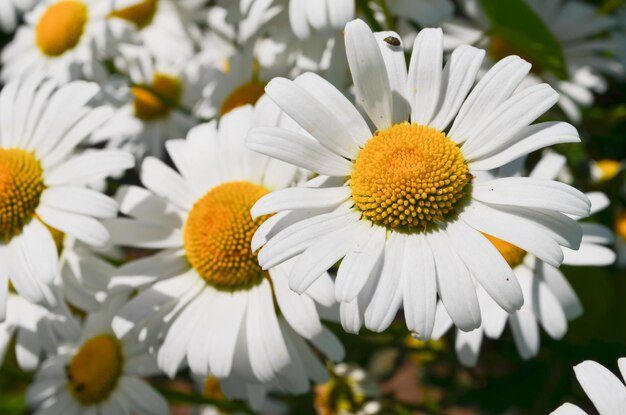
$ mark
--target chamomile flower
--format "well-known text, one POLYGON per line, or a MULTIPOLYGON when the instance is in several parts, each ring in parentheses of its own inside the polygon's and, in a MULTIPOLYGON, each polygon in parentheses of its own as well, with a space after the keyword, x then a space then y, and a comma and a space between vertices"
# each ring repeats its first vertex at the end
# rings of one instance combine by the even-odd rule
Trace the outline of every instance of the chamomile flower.
POLYGON ((479 179, 480 172, 496 168, 529 152, 559 142, 579 142, 576 130, 567 123, 530 124, 556 102, 559 96, 545 83, 516 92, 531 66, 516 56, 499 61, 472 90, 484 52, 468 45, 457 48, 442 71, 443 37, 440 29, 423 29, 416 39, 407 76, 403 47, 384 41, 394 33, 373 33, 365 23, 357 19, 346 26, 346 47, 358 102, 367 119, 334 87, 315 74, 304 74, 294 81, 275 79, 266 86, 268 97, 315 138, 277 128, 255 128, 248 137, 249 148, 318 173, 326 186, 317 188, 300 187, 273 192, 259 200, 251 210, 254 218, 276 212, 273 226, 259 229, 256 236, 268 239, 257 256, 264 270, 296 257, 289 279, 290 287, 301 294, 340 259, 334 294, 341 303, 342 324, 347 331, 357 332, 363 323, 371 330, 381 331, 388 327, 402 303, 409 329, 428 339, 433 329, 437 293, 456 325, 466 332, 481 326, 481 314, 474 283, 475 279, 500 306, 511 313, 523 305, 522 289, 511 269, 483 232, 519 246, 555 267, 563 260, 562 246, 578 248, 582 233, 579 225, 563 214, 588 215, 590 201, 577 190, 557 182, 528 178, 479 179))
MULTIPOLYGON (((605 39, 600 36, 611 30, 617 24, 612 17, 599 14, 593 6, 581 1, 558 1, 528 0, 528 4, 544 22, 562 48, 569 77, 564 80, 559 79, 533 61, 532 73, 527 82, 531 84, 546 82, 555 88, 560 94, 558 104, 562 111, 574 122, 579 122, 581 117, 580 107, 591 106, 594 101, 594 93, 604 93, 607 87, 606 74, 615 76, 624 74, 624 66, 609 56, 616 46, 612 39, 605 39)), ((500 36, 488 36, 489 23, 482 10, 478 0, 461 0, 461 6, 468 19, 454 18, 442 24, 446 37, 446 47, 453 48, 460 44, 475 44, 487 50, 489 60, 496 61, 508 55, 518 54, 524 56, 524 52, 513 46, 500 36)))
MULTIPOLYGON (((622 358, 617 361, 622 379, 619 378, 603 366, 594 361, 585 361, 574 367, 574 371, 580 384, 600 415, 618 415, 626 412, 626 386, 623 384, 626 379, 626 358, 622 358)), ((565 403, 550 414, 553 415, 586 415, 587 413, 577 406, 569 403, 565 403)))
POLYGON ((172 137, 183 137, 189 129, 197 123, 206 105, 201 93, 208 82, 207 73, 203 65, 195 60, 183 60, 173 63, 171 59, 166 61, 150 56, 144 48, 137 46, 127 46, 122 49, 126 71, 132 83, 130 87, 120 93, 125 103, 120 106, 110 121, 97 131, 93 141, 108 140, 109 147, 127 149, 140 158, 151 155, 159 158, 163 157, 165 140, 172 137))
POLYGON ((88 314, 80 328, 77 337, 50 337, 47 346, 50 354, 37 372, 33 383, 26 392, 26 399, 29 405, 39 413, 50 415, 71 415, 90 414, 113 415, 128 413, 152 415, 164 415, 169 413, 167 402, 140 377, 159 374, 154 357, 148 354, 143 346, 137 342, 134 336, 116 337, 111 328, 111 320, 115 312, 126 300, 125 296, 119 295, 109 299, 101 311, 88 314))
POLYGON ((212 81, 204 92, 208 105, 208 116, 213 117, 221 117, 235 109, 247 105, 254 105, 264 93, 264 88, 271 76, 265 72, 256 59, 252 44, 240 51, 230 56, 222 71, 215 71, 212 81))
MULTIPOLYGON (((282 115, 269 100, 261 100, 254 109, 250 105, 231 111, 220 120, 219 127, 213 122, 194 127, 185 139, 169 140, 165 145, 180 174, 153 157, 145 159, 141 171, 141 181, 148 188, 125 187, 120 194, 120 210, 131 218, 110 220, 108 224, 114 241, 123 245, 162 249, 161 253, 123 265, 112 282, 112 290, 138 287, 139 293, 122 308, 114 322, 115 331, 120 335, 133 327, 143 327, 148 344, 158 347, 158 365, 171 377, 185 361, 195 374, 217 376, 227 397, 251 399, 255 407, 261 406, 264 393, 268 388, 277 388, 300 394, 309 388, 309 380, 324 381, 327 375, 325 368, 310 348, 308 341, 334 361, 343 357, 343 348, 331 331, 321 324, 319 315, 334 305, 332 280, 327 273, 301 296, 289 290, 287 280, 291 265, 287 264, 264 271, 249 246, 256 228, 272 226, 275 219, 268 217, 250 219, 250 208, 258 199, 272 190, 284 188, 301 179, 302 173, 300 169, 246 150, 244 140, 252 122, 279 126, 282 115), (159 348, 161 335, 164 339, 159 348)), ((256 238, 253 243, 264 243, 256 238)))
POLYGON ((16 28, 18 24, 19 18, 23 13, 33 8, 38 1, 39 0, 8 0, 0 3, 0 31, 7 33, 13 32, 16 28))
MULTIPOLYGON (((522 358, 528 359, 537 355, 540 347, 540 325, 552 339, 561 339, 567 332, 568 322, 580 316, 583 311, 580 300, 562 272, 557 268, 544 262, 531 254, 509 243, 490 236, 486 236, 512 268, 521 285, 525 301, 521 309, 513 314, 509 314, 497 305, 482 288, 478 287, 478 296, 482 314, 484 318, 482 326, 470 332, 457 331, 455 348, 461 363, 467 366, 474 366, 477 361, 484 336, 496 339, 500 337, 507 322, 510 326, 516 346, 522 358)), ((579 249, 575 251, 564 247, 564 264, 574 266, 604 266, 612 264, 615 260, 615 253, 608 247, 614 240, 611 230, 602 224, 582 222, 583 231, 582 242, 579 249)), ((543 158, 531 172, 530 177, 542 180, 553 180, 562 169, 565 163, 565 157, 554 154, 549 154, 543 158)), ((586 194, 591 201, 591 214, 605 209, 610 202, 603 193, 594 192, 586 194)), ((437 323, 434 337, 437 338, 453 325, 442 306, 438 310, 437 323)), ((501 173, 496 172, 497 178, 501 173)))
POLYGON ((110 10, 109 1, 91 0, 42 0, 32 11, 25 16, 26 23, 17 30, 15 37, 2 51, 2 70, 0 76, 4 82, 26 74, 41 73, 63 82, 83 77, 83 66, 93 60, 94 49, 93 44, 96 38, 101 38, 111 35, 106 29, 106 15, 110 10))
POLYGON ((42 80, 38 76, 10 82, 0 94, 0 237, 0 314, 3 320, 9 279, 18 294, 33 302, 39 302, 47 298, 43 284, 51 284, 58 271, 58 252, 50 227, 93 246, 103 246, 108 242, 109 233, 98 219, 117 215, 117 205, 114 200, 86 186, 89 181, 118 169, 133 167, 134 161, 129 153, 116 150, 96 151, 76 155, 75 148, 98 127, 110 117, 111 111, 106 107, 91 108, 86 105, 100 90, 96 84, 78 81, 59 87, 52 81, 42 80))
POLYGON ((151 54, 164 61, 175 59, 182 60, 191 58, 195 52, 196 42, 199 35, 199 29, 197 23, 199 16, 203 16, 206 7, 203 0, 126 0, 122 6, 108 14, 108 18, 114 20, 122 20, 133 26, 137 30, 140 42, 147 50, 151 54))

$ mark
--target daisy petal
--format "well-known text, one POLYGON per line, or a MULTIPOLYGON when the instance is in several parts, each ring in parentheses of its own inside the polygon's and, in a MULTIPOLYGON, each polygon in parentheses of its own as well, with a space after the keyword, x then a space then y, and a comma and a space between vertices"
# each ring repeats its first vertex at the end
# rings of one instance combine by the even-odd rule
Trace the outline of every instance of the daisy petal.
POLYGON ((41 203, 56 209, 73 213, 99 218, 106 218, 115 217, 117 213, 117 204, 114 200, 103 194, 97 191, 81 187, 63 186, 58 186, 44 190, 41 197, 41 203))
POLYGON ((351 194, 351 189, 347 186, 340 187, 320 188, 296 187, 283 189, 267 194, 257 201, 251 210, 252 219, 255 219, 263 215, 288 210, 317 209, 330 209, 335 208, 348 199, 351 194))
POLYGON ((405 95, 407 90, 406 86, 407 82, 407 68, 405 55, 401 37, 396 33, 391 31, 375 32, 374 35, 381 51, 386 69, 389 79, 393 105, 393 124, 404 122, 409 119, 411 111, 411 104, 405 95), (400 43, 399 45, 392 45, 386 41, 389 37, 397 39, 400 43))
POLYGON ((504 101, 510 96, 530 70, 532 65, 516 56, 509 56, 496 63, 481 79, 469 95, 461 107, 448 135, 452 139, 458 143, 462 143, 471 137, 472 130, 476 127, 483 127, 485 119, 504 101))
POLYGON ((89 245, 97 247, 105 246, 109 240, 110 234, 102 223, 91 217, 64 211, 42 204, 37 208, 36 212, 46 224, 72 236, 89 245))
POLYGON ((476 201, 474 201, 464 208, 460 218, 468 225, 477 230, 504 240, 528 252, 532 253, 544 261, 554 266, 559 266, 563 259, 563 251, 554 239, 535 223, 517 216, 494 208, 476 201))
POLYGON ((407 86, 407 95, 411 103, 411 122, 423 125, 429 125, 435 114, 439 101, 441 90, 443 51, 443 33, 441 29, 426 28, 420 31, 415 40, 408 73, 407 86))
POLYGON ((472 190, 472 197, 482 202, 499 205, 503 204, 524 207, 547 209, 573 215, 584 216, 588 215, 591 204, 588 199, 583 193, 568 185, 557 181, 524 177, 505 177, 494 180, 475 183, 472 190))
POLYGON ((252 150, 260 153, 323 175, 334 176, 347 176, 351 174, 352 165, 349 161, 333 152, 318 142, 304 135, 284 129, 283 128, 254 128, 249 134, 247 140, 247 146, 252 150))
POLYGON ((496 168, 540 149, 554 145, 564 143, 579 143, 580 139, 576 128, 567 123, 559 122, 545 122, 528 126, 520 131, 512 141, 512 144, 506 148, 478 160, 473 161, 469 163, 472 170, 488 170, 496 168))
POLYGON ((392 125, 392 97, 389 80, 383 57, 373 33, 367 24, 358 18, 346 24, 344 34, 346 53, 356 92, 357 101, 363 108, 376 127, 380 130, 384 129, 392 125))
POLYGON ((492 113, 481 128, 473 130, 471 135, 463 145, 462 150, 468 160, 478 160, 489 155, 493 152, 504 149, 513 144, 517 133, 528 126, 557 102, 559 94, 547 84, 541 84, 526 88, 510 97, 492 113))
POLYGON ((99 179, 103 176, 126 170, 134 166, 134 159, 132 155, 124 151, 116 150, 99 150, 101 151, 88 152, 74 157, 52 169, 45 173, 44 181, 47 186, 74 185, 79 185, 86 184, 95 179, 99 179))
POLYGON ((495 300, 498 305, 510 313, 520 309, 524 301, 523 295, 515 274, 499 252, 485 237, 461 221, 449 224, 448 231, 452 243, 464 264, 489 295, 495 300))
POLYGON ((176 172, 158 159, 151 157, 145 159, 141 168, 141 180, 144 185, 158 195, 166 199, 171 203, 186 211, 190 211, 196 200, 193 190, 189 186, 187 182, 176 172))
POLYGON ((405 248, 407 237, 396 233, 391 234, 385 246, 383 264, 379 279, 374 291, 373 295, 365 310, 364 320, 366 327, 370 330, 377 332, 381 332, 387 328, 391 323, 397 312, 402 302, 402 282, 405 248))
POLYGON ((467 367, 473 367, 476 365, 480 352, 483 336, 483 330, 480 328, 468 332, 458 331, 455 340, 455 349, 458 357, 461 364, 467 367))
POLYGON ((338 302, 350 302, 357 297, 367 282, 380 260, 384 249, 386 238, 385 228, 374 226, 364 242, 359 248, 348 252, 342 261, 339 267, 335 283, 335 295, 338 302))
POLYGON ((548 264, 538 261, 536 265, 537 269, 536 270, 538 276, 543 279, 549 288, 549 289, 557 298, 568 320, 574 319, 580 316, 583 311, 582 305, 576 293, 560 270, 548 264))
POLYGON ((452 244, 444 230, 429 234, 428 240, 434 257, 439 292, 442 302, 451 318, 459 329, 465 331, 471 331, 481 326, 481 315, 475 287, 468 270, 452 248, 452 244))
POLYGON ((294 331, 304 338, 310 339, 320 334, 322 329, 321 323, 317 313, 314 301, 309 297, 305 295, 300 295, 290 289, 288 283, 288 276, 283 273, 279 266, 271 271, 272 278, 275 296, 282 314, 294 331))
POLYGON ((149 415, 160 415, 168 412, 169 410, 168 405, 166 400, 143 380, 134 377, 124 376, 120 381, 120 389, 132 407, 134 412, 149 415))
POLYGON ((474 84, 477 74, 485 55, 485 51, 466 45, 462 45, 454 50, 449 59, 444 69, 442 76, 442 96, 440 105, 437 109, 436 115, 430 124, 431 127, 444 131, 458 112, 471 88, 474 84))
POLYGON ((589 415, 579 407, 570 403, 564 403, 549 415, 589 415))
POLYGON ((363 117, 350 101, 336 88, 330 83, 320 76, 312 72, 308 72, 297 77, 293 82, 301 86, 340 119, 346 126, 354 142, 362 146, 372 135, 369 127, 363 117))
POLYGON ((359 217, 354 212, 342 210, 316 216, 303 220, 292 225, 277 234, 270 240, 266 244, 261 250, 258 255, 259 264, 265 269, 273 267, 299 254, 305 250, 319 238, 329 233, 338 229, 342 229, 357 221, 359 217))
POLYGON ((404 262, 402 269, 402 279, 404 295, 404 309, 407 328, 413 332, 415 337, 422 340, 430 339, 433 331, 437 301, 437 284, 435 266, 433 256, 429 246, 422 237, 414 235, 408 237, 405 245, 404 262))
POLYGON ((339 155, 353 160, 358 152, 358 146, 352 138, 349 126, 340 119, 319 101, 309 92, 295 82, 282 78, 274 78, 266 87, 266 92, 275 103, 288 115, 327 148, 339 155))
POLYGON ((364 238, 368 235, 369 229, 365 226, 358 224, 349 224, 317 240, 298 257, 290 273, 289 282, 290 288, 300 294, 304 292, 310 285, 350 251, 355 250, 365 242, 364 238))
POLYGON ((534 302, 535 312, 544 330, 554 339, 560 339, 566 334, 568 325, 566 316, 558 300, 551 291, 548 285, 541 279, 535 278, 533 282, 533 288, 536 295, 536 301, 534 302))
POLYGON ((586 361, 574 367, 574 371, 579 382, 587 395, 601 414, 619 414, 626 412, 626 389, 621 381, 610 371, 594 361, 586 361))

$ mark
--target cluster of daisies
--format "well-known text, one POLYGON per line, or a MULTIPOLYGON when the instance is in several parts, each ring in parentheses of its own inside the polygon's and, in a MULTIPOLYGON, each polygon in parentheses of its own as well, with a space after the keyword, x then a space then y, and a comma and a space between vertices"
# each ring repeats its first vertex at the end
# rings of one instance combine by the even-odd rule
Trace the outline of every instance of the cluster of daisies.
MULTIPOLYGON (((547 147, 580 141, 577 128, 583 107, 590 106, 611 80, 625 75, 626 54, 618 46, 626 25, 580 0, 525 0, 528 7, 549 30, 562 51, 568 77, 558 77, 518 46, 490 32, 491 24, 480 0, 393 0, 362 2, 351 0, 1 0, 0 27, 9 39, 1 52, 0 145, 0 357, 10 349, 22 370, 35 373, 25 398, 35 414, 66 415, 168 414, 168 402, 146 379, 187 376, 210 398, 242 400, 256 411, 281 414, 287 410, 267 395, 301 394, 315 388, 320 414, 386 414, 363 370, 343 363, 347 353, 336 333, 381 332, 398 323, 418 340, 438 339, 453 328, 459 362, 470 367, 477 362, 484 337, 499 339, 508 323, 521 358, 531 358, 540 351, 541 330, 559 340, 584 309, 559 265, 605 266, 626 258, 626 214, 614 231, 586 218, 609 206, 609 198, 600 192, 583 193, 572 186, 565 157, 547 147), (337 400, 346 387, 352 391, 345 403, 337 400)), ((574 369, 583 387, 602 415, 626 414, 626 386, 603 367, 588 360, 574 369)), ((591 171, 597 180, 620 174, 622 162, 594 162, 591 171)), ((582 410, 566 403, 554 414, 582 414, 582 410)))

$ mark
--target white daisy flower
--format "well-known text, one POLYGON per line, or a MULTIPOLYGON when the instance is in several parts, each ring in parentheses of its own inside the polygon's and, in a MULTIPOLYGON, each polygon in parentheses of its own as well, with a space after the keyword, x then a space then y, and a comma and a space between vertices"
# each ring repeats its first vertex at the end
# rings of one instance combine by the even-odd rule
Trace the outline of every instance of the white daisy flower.
POLYGON ((108 140, 109 147, 127 149, 141 159, 148 154, 162 159, 164 152, 164 143, 167 138, 184 136, 191 127, 198 123, 198 119, 203 116, 206 104, 202 94, 208 82, 209 74, 204 66, 196 60, 181 60, 175 63, 171 59, 166 61, 151 57, 144 48, 137 46, 122 47, 125 66, 124 70, 130 78, 131 86, 120 92, 125 103, 119 106, 114 117, 94 134, 93 141, 108 140))
POLYGON ((5 354, 15 335, 15 355, 18 366, 25 371, 32 371, 36 369, 44 352, 43 346, 40 338, 42 333, 50 333, 54 336, 61 336, 70 337, 78 335, 80 329, 76 321, 71 315, 69 310, 56 291, 57 301, 55 307, 49 308, 36 304, 31 303, 22 297, 10 292, 7 299, 7 313, 5 321, 0 323, 0 365, 4 360, 5 354))
POLYGON ((271 77, 259 64, 251 44, 240 52, 233 54, 224 65, 223 70, 217 70, 212 73, 212 80, 204 93, 207 103, 207 116, 212 117, 221 117, 235 109, 247 105, 254 105, 263 95, 265 86, 271 77))
MULTIPOLYGON (((462 364, 472 367, 476 364, 484 336, 495 339, 500 338, 507 322, 509 322, 516 346, 522 358, 528 359, 537 355, 540 347, 540 325, 552 339, 561 339, 567 332, 568 322, 580 316, 583 310, 580 300, 562 272, 555 267, 511 244, 491 236, 486 236, 497 249, 512 268, 521 285, 525 301, 521 309, 512 314, 499 307, 482 288, 478 288, 478 297, 484 321, 482 327, 470 332, 457 331, 455 346, 457 354, 462 364)), ((614 237, 610 229, 601 224, 585 222, 582 226, 583 233, 581 247, 576 251, 564 247, 564 264, 574 266, 604 266, 612 264, 615 260, 615 254, 608 246, 613 242, 614 237)), ((540 161, 530 174, 531 178, 543 180, 554 180, 565 165, 565 157, 555 154, 549 154, 540 161)), ((450 328, 452 323, 443 307, 439 307, 437 313, 437 323, 432 337, 438 338, 450 328)), ((587 194, 591 202, 591 214, 601 211, 609 205, 609 200, 603 193, 593 192, 587 194)), ((494 176, 509 175, 512 172, 499 172, 494 176)))
POLYGON ((154 357, 148 354, 142 345, 136 341, 135 336, 116 337, 111 328, 111 320, 114 314, 126 300, 125 296, 119 295, 110 299, 101 311, 87 315, 77 338, 47 338, 47 347, 51 355, 43 363, 26 393, 26 401, 38 414, 55 415, 71 415, 90 414, 115 415, 132 413, 151 415, 164 415, 170 413, 167 403, 141 376, 155 375, 159 373, 154 357))
POLYGON ((384 38, 397 35, 389 32, 373 34, 365 23, 357 19, 346 26, 346 48, 358 101, 367 119, 335 88, 315 74, 305 74, 294 81, 275 79, 266 86, 266 92, 275 103, 315 138, 277 128, 256 128, 248 137, 249 148, 318 173, 327 184, 324 188, 297 188, 278 191, 263 197, 252 209, 253 218, 279 211, 274 227, 262 227, 256 235, 269 240, 257 255, 264 270, 297 256, 289 280, 291 288, 301 294, 340 259, 334 294, 340 302, 344 329, 356 333, 364 322, 368 329, 380 332, 390 325, 402 302, 409 329, 428 339, 433 327, 438 293, 456 326, 467 332, 481 326, 481 315, 474 280, 503 308, 511 313, 523 306, 522 290, 510 267, 482 233, 487 233, 519 246, 555 267, 563 260, 562 246, 578 248, 582 234, 580 226, 563 214, 588 215, 590 201, 577 190, 557 182, 528 178, 479 179, 479 172, 491 170, 532 151, 559 142, 579 142, 575 128, 565 123, 529 124, 557 102, 558 95, 545 83, 515 92, 531 66, 518 57, 509 57, 496 64, 470 92, 485 52, 466 45, 457 48, 442 71, 443 37, 440 29, 424 29, 416 39, 407 75, 402 45, 390 45, 384 38))
MULTIPOLYGON (((617 361, 622 379, 620 379, 603 366, 594 361, 585 361, 574 367, 574 371, 580 384, 600 415, 620 415, 626 413, 626 387, 624 383, 626 379, 626 358, 622 358, 617 361)), ((587 413, 577 406, 569 403, 566 403, 561 406, 551 413, 551 415, 586 415, 587 413)))
MULTIPOLYGON (((309 378, 317 382, 326 380, 327 372, 308 345, 308 340, 325 355, 334 360, 341 359, 344 353, 341 343, 320 321, 319 313, 327 313, 334 304, 332 279, 327 273, 301 296, 289 290, 287 280, 290 264, 262 271, 249 247, 257 227, 271 227, 276 219, 265 217, 251 220, 249 210, 256 201, 271 190, 284 188, 299 180, 302 174, 300 169, 246 150, 244 140, 250 125, 281 125, 283 116, 268 99, 259 101, 256 107, 246 106, 232 111, 222 118, 218 128, 214 122, 194 127, 185 140, 169 140, 165 145, 180 174, 155 158, 147 158, 142 165, 141 180, 148 190, 137 187, 125 187, 120 194, 120 210, 131 218, 108 221, 113 241, 126 245, 164 250, 158 254, 123 265, 112 282, 112 289, 140 287, 139 294, 121 309, 114 322, 116 333, 123 334, 132 327, 145 327, 147 344, 159 346, 161 336, 165 339, 158 352, 159 366, 172 377, 185 360, 193 372, 200 375, 211 374, 219 378, 226 396, 250 399, 254 407, 261 407, 265 389, 275 387, 300 394, 309 388, 309 378)), ((264 240, 254 239, 252 243, 263 244, 264 240)))
POLYGON ((32 9, 39 0, 8 0, 0 3, 0 31, 7 33, 13 32, 17 27, 20 15, 25 12, 32 9))
POLYGON ((47 291, 42 284, 50 284, 59 270, 57 247, 48 226, 56 229, 90 245, 103 247, 108 241, 109 233, 98 219, 117 216, 117 205, 115 201, 99 192, 87 188, 86 184, 92 179, 116 170, 131 168, 135 162, 130 154, 117 150, 95 151, 85 154, 75 154, 75 147, 112 115, 108 107, 89 108, 85 105, 100 91, 96 84, 80 81, 73 82, 58 88, 55 82, 42 80, 36 76, 8 83, 0 94, 0 229, 2 237, 0 249, 0 320, 3 320, 9 279, 19 295, 34 303, 45 300, 47 291))
POLYGON ((93 45, 97 38, 102 43, 102 39, 110 35, 106 27, 106 17, 110 10, 110 2, 98 0, 42 0, 33 10, 25 16, 26 23, 20 27, 11 43, 6 46, 2 52, 2 68, 1 77, 4 82, 26 74, 41 73, 63 82, 83 77, 83 66, 92 62, 95 51, 93 45))
MULTIPOLYGON (((546 82, 555 88, 560 94, 558 105, 572 121, 579 122, 581 117, 580 107, 593 105, 594 99, 593 92, 602 93, 608 88, 604 75, 622 75, 625 68, 606 53, 615 49, 614 41, 600 37, 615 26, 615 20, 611 17, 599 14, 593 6, 580 1, 546 0, 527 0, 528 4, 544 22, 562 48, 569 77, 563 80, 557 78, 538 64, 530 61, 533 65, 532 73, 527 82, 531 84, 546 82)), ((451 49, 461 44, 472 44, 487 50, 489 60, 496 61, 508 55, 519 55, 524 57, 524 52, 513 46, 501 37, 487 35, 490 25, 488 20, 483 13, 478 0, 461 0, 461 6, 467 19, 455 18, 442 24, 445 34, 446 48, 451 49)))
POLYGON ((355 15, 355 0, 321 0, 317 1, 297 0, 289 0, 288 12, 290 24, 293 32, 299 39, 305 39, 309 37, 314 33, 333 31, 341 31, 347 22, 353 19, 355 15))

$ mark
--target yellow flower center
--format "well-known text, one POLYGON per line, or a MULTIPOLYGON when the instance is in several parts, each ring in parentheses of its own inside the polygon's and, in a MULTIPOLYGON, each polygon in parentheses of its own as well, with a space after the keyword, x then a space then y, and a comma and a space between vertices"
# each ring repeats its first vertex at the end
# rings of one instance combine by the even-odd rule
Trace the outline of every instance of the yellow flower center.
POLYGON ((626 241, 626 210, 624 210, 619 216, 616 222, 615 230, 616 234, 620 237, 625 241, 626 241))
POLYGON ((235 109, 249 104, 254 105, 264 93, 265 84, 259 82, 254 81, 243 84, 230 93, 223 103, 220 110, 220 117, 235 109))
POLYGON ((45 187, 43 181, 43 171, 40 163, 32 154, 21 149, 0 149, 0 239, 6 243, 13 237, 20 234, 23 228, 34 216, 42 193, 45 187))
POLYGON ((517 55, 532 65, 531 72, 537 74, 541 74, 543 70, 542 66, 534 60, 528 56, 526 52, 520 48, 510 43, 500 36, 494 35, 491 38, 488 50, 491 57, 494 61, 498 61, 508 56, 517 55))
POLYGON ((222 390, 219 382, 217 378, 213 376, 208 376, 205 380, 204 385, 203 396, 207 398, 220 401, 225 399, 225 396, 222 390))
POLYGON ((496 248, 507 262, 511 268, 515 268, 522 263, 527 253, 527 252, 518 247, 498 238, 487 234, 483 234, 496 248))
POLYGON ((197 201, 189 213, 184 230, 184 246, 187 257, 191 265, 206 282, 218 288, 228 290, 246 288, 260 283, 264 275, 255 255, 251 251, 250 246, 253 235, 257 229, 269 216, 265 216, 252 220, 250 210, 257 200, 269 192, 264 187, 245 181, 229 182, 219 185, 197 201))
POLYGON ((109 16, 126 20, 134 24, 140 29, 141 29, 149 25, 152 21, 156 13, 158 5, 158 0, 144 0, 134 5, 116 10, 110 13, 109 16))
POLYGON ((135 99, 134 104, 134 111, 136 116, 143 120, 149 121, 164 118, 169 115, 172 108, 179 103, 182 92, 182 86, 180 80, 174 77, 165 74, 155 73, 151 86, 138 86, 132 87, 131 91, 135 99))
POLYGON ((461 207, 461 203, 469 192, 471 177, 467 164, 458 146, 443 133, 433 128, 417 124, 401 123, 377 132, 366 144, 357 157, 350 183, 353 201, 364 217, 376 224, 395 230, 409 232, 423 232, 435 225, 434 221, 441 221, 453 218, 461 207))
POLYGON ((72 0, 66 0, 54 4, 45 11, 39 21, 35 29, 36 43, 40 50, 46 55, 52 57, 56 57, 61 55, 67 51, 73 49, 79 42, 82 35, 88 18, 87 7, 82 1, 72 0))
POLYGON ((606 159, 596 162, 596 166, 600 173, 600 181, 607 181, 613 179, 619 172, 621 168, 620 162, 613 160, 606 159))
POLYGON ((113 336, 108 334, 101 334, 86 341, 72 359, 66 369, 69 391, 81 404, 86 405, 96 404, 105 401, 115 388, 122 373, 123 360, 122 347, 118 340, 113 336))

